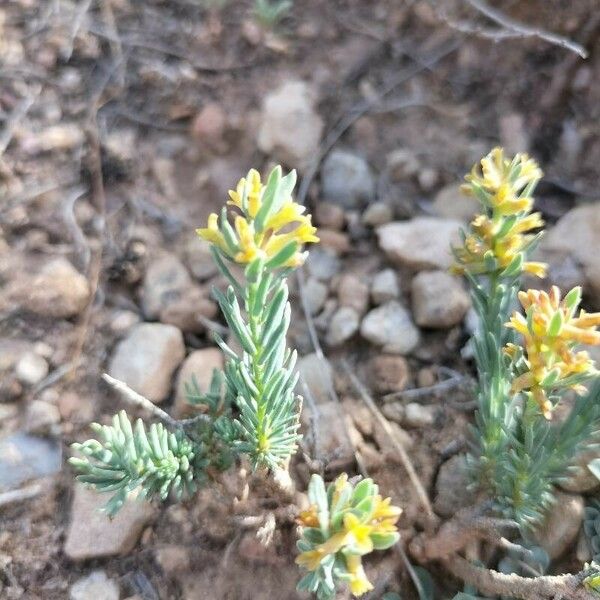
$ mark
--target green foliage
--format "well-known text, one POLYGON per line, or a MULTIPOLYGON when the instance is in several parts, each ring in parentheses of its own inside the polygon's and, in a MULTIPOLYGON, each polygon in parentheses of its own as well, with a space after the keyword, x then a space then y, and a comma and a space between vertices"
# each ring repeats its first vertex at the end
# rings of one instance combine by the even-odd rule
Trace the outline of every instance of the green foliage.
POLYGON ((255 18, 259 24, 268 29, 273 29, 279 22, 285 18, 292 8, 293 4, 292 0, 255 0, 253 12, 255 18))

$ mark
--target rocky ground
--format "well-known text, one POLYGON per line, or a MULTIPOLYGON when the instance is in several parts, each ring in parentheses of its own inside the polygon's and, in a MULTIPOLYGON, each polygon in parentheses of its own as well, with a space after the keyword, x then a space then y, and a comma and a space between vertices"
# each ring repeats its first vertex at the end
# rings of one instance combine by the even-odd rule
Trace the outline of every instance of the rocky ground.
MULTIPOLYGON (((398 442, 406 450, 440 517, 448 517, 472 500, 465 488, 464 449, 472 414, 472 368, 467 340, 474 323, 469 298, 461 281, 447 274, 450 244, 475 207, 457 191, 462 176, 478 158, 499 142, 511 152, 530 151, 547 174, 536 202, 550 226, 538 254, 552 265, 548 284, 585 285, 587 307, 600 309, 600 207, 597 187, 600 156, 600 22, 592 0, 567 3, 556 0, 498 3, 512 17, 580 41, 591 52, 588 60, 534 37, 493 41, 457 29, 486 32, 492 25, 457 2, 440 8, 430 2, 296 0, 288 17, 272 31, 257 24, 248 1, 217 8, 218 2, 139 0, 58 1, 10 0, 0 8, 0 590, 1 598, 100 600, 295 598, 294 528, 289 507, 277 505, 242 464, 218 486, 182 504, 152 506, 131 502, 111 523, 97 511, 104 499, 75 485, 66 461, 69 443, 90 437, 89 421, 105 421, 125 404, 99 378, 108 371, 177 417, 188 414, 183 385, 193 373, 203 387, 222 359, 208 331, 224 326, 209 290, 225 285, 195 230, 226 199, 226 191, 252 166, 265 170, 276 161, 301 172, 299 198, 309 205, 323 241, 311 253, 302 284, 307 321, 297 280, 292 281, 294 314, 289 340, 301 355, 304 443, 291 468, 300 506, 311 471, 370 473, 405 511, 400 524, 405 542, 424 526, 424 513, 397 453, 398 442), (392 430, 395 445, 370 412, 348 372, 364 384, 392 430), (276 517, 280 525, 267 548, 258 541, 255 532, 276 517)), ((585 496, 597 493, 596 479, 584 472, 565 487, 554 526, 542 530, 539 541, 560 568, 578 569, 590 556, 580 533, 585 496)), ((401 558, 391 552, 368 562, 369 575, 379 584, 373 598, 390 589, 414 595, 401 558)), ((459 586, 432 571, 442 599, 459 586)))

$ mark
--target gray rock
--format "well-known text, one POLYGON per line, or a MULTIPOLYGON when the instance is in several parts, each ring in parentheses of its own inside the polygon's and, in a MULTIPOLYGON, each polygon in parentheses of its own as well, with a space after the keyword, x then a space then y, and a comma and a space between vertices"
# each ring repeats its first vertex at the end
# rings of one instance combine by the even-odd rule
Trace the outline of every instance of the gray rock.
POLYGON ((461 322, 470 306, 470 299, 459 279, 444 271, 425 271, 416 275, 412 282, 412 303, 413 313, 416 322, 419 326, 433 328, 449 328, 461 322))
POLYGON ((70 600, 119 600, 120 594, 119 586, 117 581, 108 577, 104 570, 94 570, 91 574, 76 581, 72 586, 70 590, 70 600))
POLYGON ((410 178, 416 175, 420 168, 420 163, 418 159, 412 151, 406 148, 399 148, 389 153, 386 158, 387 166, 392 181, 399 182, 410 178))
POLYGON ((359 329, 360 317, 356 310, 350 307, 342 306, 334 313, 330 322, 326 338, 326 343, 332 347, 339 346, 354 336, 359 329))
POLYGON ((464 225, 460 221, 429 217, 417 217, 407 221, 392 222, 377 228, 377 233, 380 247, 391 261, 396 264, 416 270, 433 269, 448 269, 452 263, 451 246, 459 244, 459 228, 464 225))
POLYGON ((470 222, 473 217, 478 210, 479 206, 475 199, 462 193, 460 189, 460 184, 453 183, 444 187, 437 192, 431 207, 434 215, 449 219, 454 219, 466 223, 470 222))
POLYGON ((187 270, 177 257, 171 254, 164 254, 149 264, 144 279, 141 295, 142 310, 148 319, 155 319, 159 317, 161 311, 171 302, 178 299, 183 291, 190 286, 191 279, 187 270))
POLYGON ((212 256, 210 249, 210 243, 196 236, 187 241, 185 248, 185 261, 187 266, 193 277, 200 281, 205 281, 218 274, 218 268, 212 256))
POLYGON ((0 443, 0 490, 10 490, 29 480, 50 476, 58 472, 62 465, 62 446, 58 440, 51 438, 42 438, 20 432, 3 439, 0 443))
POLYGON ((389 222, 393 219, 393 210, 389 204, 382 202, 374 202, 367 207, 362 216, 362 222, 366 225, 373 227, 379 226, 389 222))
POLYGON ((545 517, 544 521, 532 534, 533 538, 548 554, 551 559, 555 559, 563 555, 572 545, 576 540, 583 521, 585 503, 582 496, 557 492, 555 496, 555 501, 545 517))
POLYGON ((419 428, 434 425, 436 414, 436 409, 434 406, 426 405, 422 405, 418 403, 408 403, 405 407, 403 423, 411 427, 419 428))
POLYGON ((323 164, 321 175, 322 193, 325 200, 339 205, 345 208, 357 208, 369 203, 373 199, 375 192, 375 182, 369 166, 362 157, 345 150, 334 150, 328 156, 323 164))
POLYGON ((15 368, 15 373, 18 380, 26 385, 34 386, 42 380, 48 374, 49 368, 48 362, 41 356, 32 352, 26 352, 18 361, 15 368))
POLYGON ((323 307, 328 296, 328 289, 326 285, 313 277, 310 277, 306 282, 304 289, 304 296, 309 313, 313 316, 319 313, 323 307))
POLYGON ((386 269, 379 272, 374 276, 371 286, 371 297, 374 304, 379 305, 398 298, 400 294, 398 279, 396 272, 392 269, 386 269))
POLYGON ((108 371, 109 375, 124 382, 136 391, 155 403, 160 403, 166 399, 170 391, 172 375, 185 356, 185 348, 181 332, 175 326, 156 323, 142 323, 133 327, 127 337, 119 342, 111 359, 108 371))
POLYGON ((35 434, 47 434, 53 431, 60 422, 60 413, 58 407, 51 403, 40 400, 31 400, 27 407, 25 422, 25 429, 29 432, 35 434))
POLYGON ((454 456, 442 464, 439 470, 435 484, 436 494, 434 504, 434 508, 437 513, 444 517, 450 517, 460 510, 473 504, 473 493, 468 489, 469 479, 467 468, 466 456, 462 454, 454 456))
POLYGON ((315 221, 319 227, 323 227, 338 231, 343 229, 346 222, 346 217, 344 209, 342 207, 332 203, 326 202, 319 202, 315 208, 314 215, 315 221))
POLYGON ((416 348, 420 340, 420 332, 413 322, 407 310, 398 301, 391 301, 370 311, 363 319, 360 330, 363 337, 377 346, 381 346, 384 352, 403 355, 408 354, 416 348))
POLYGON ((257 142, 260 150, 270 155, 277 161, 299 168, 305 168, 314 157, 318 149, 324 122, 316 112, 314 107, 316 99, 310 87, 302 81, 286 81, 266 96, 262 108, 257 142))
POLYGON ((307 262, 308 273, 315 278, 322 281, 330 281, 340 270, 341 265, 340 260, 334 252, 318 247, 311 250, 307 262))
POLYGON ((299 359, 297 368, 300 376, 297 388, 298 394, 305 395, 303 383, 309 388, 310 392, 316 403, 321 404, 330 401, 330 390, 334 389, 333 374, 333 369, 327 359, 318 357, 316 353, 311 353, 299 359))
POLYGON ((141 500, 129 499, 114 518, 110 519, 101 510, 108 500, 108 496, 87 488, 80 484, 76 484, 64 549, 66 556, 72 560, 81 561, 95 558, 128 554, 133 549, 139 539, 143 528, 156 513, 156 509, 148 502, 141 500))
POLYGON ((339 305, 343 307, 349 307, 355 310, 360 317, 365 314, 369 306, 369 287, 364 278, 350 273, 342 275, 339 281, 337 290, 339 305))
POLYGON ((600 458, 600 450, 587 450, 578 455, 573 462, 575 467, 571 477, 563 481, 559 484, 561 488, 568 492, 583 493, 588 493, 600 489, 600 481, 592 472, 587 465, 594 460, 600 458))
POLYGON ((81 274, 64 258, 57 258, 46 264, 32 280, 28 280, 20 288, 17 295, 22 297, 22 304, 27 309, 42 316, 56 318, 71 318, 82 312, 88 303, 90 296, 90 289, 87 279, 81 274))
POLYGON ((218 314, 218 306, 213 300, 207 297, 207 293, 204 289, 197 286, 190 286, 178 292, 174 298, 170 301, 161 309, 159 317, 162 323, 173 325, 182 331, 196 334, 206 332, 206 319, 211 320, 218 314))
POLYGON ((177 377, 176 393, 174 409, 175 416, 178 418, 191 414, 194 410, 192 406, 188 404, 186 396, 186 383, 191 384, 194 377, 201 392, 205 392, 209 389, 214 369, 222 370, 224 366, 224 361, 223 354, 219 348, 205 348, 199 350, 193 351, 184 361, 177 377))
POLYGON ((402 356, 392 355, 380 355, 372 358, 368 363, 369 377, 372 387, 379 393, 385 394, 402 390, 406 387, 409 376, 409 368, 407 362, 402 356))

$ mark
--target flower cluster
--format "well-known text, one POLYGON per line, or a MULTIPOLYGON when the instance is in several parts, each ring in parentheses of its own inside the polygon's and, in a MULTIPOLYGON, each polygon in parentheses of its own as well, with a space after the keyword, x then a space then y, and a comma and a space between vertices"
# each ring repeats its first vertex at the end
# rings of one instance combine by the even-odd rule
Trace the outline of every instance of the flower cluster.
POLYGON ((313 475, 309 487, 310 508, 299 515, 298 521, 302 528, 302 535, 297 545, 301 553, 295 561, 310 572, 298 583, 298 589, 316 592, 319 598, 327 599, 334 598, 338 582, 346 582, 356 597, 374 589, 363 569, 361 557, 375 550, 386 550, 398 541, 399 535, 395 525, 402 511, 391 504, 390 498, 384 499, 378 494, 378 486, 370 479, 364 479, 355 486, 349 483, 346 474, 342 474, 326 489, 321 477, 313 475))
POLYGON ((474 275, 482 274, 517 275, 524 271, 543 277, 547 271, 544 263, 525 261, 525 254, 535 242, 538 236, 530 233, 543 225, 540 213, 531 213, 533 205, 532 193, 542 174, 536 162, 525 154, 518 154, 511 160, 505 158, 502 148, 495 148, 481 160, 481 173, 476 166, 465 178, 467 182, 461 189, 467 194, 475 197, 482 205, 483 213, 475 216, 470 225, 468 233, 463 234, 463 245, 453 250, 456 261, 452 271, 461 274, 467 272, 474 275))
POLYGON ((230 201, 227 203, 239 210, 234 219, 234 228, 230 225, 225 207, 219 217, 215 212, 209 215, 207 227, 197 230, 198 235, 210 242, 227 258, 241 264, 248 264, 258 257, 271 262, 278 256, 278 260, 270 266, 297 267, 304 263, 307 255, 302 249, 302 244, 319 242, 315 234, 316 230, 311 223, 311 216, 304 214, 305 208, 292 200, 291 193, 297 177, 293 171, 283 178, 280 166, 271 171, 265 186, 261 181, 260 174, 252 168, 245 178, 240 179, 235 190, 229 190, 230 201))
POLYGON ((600 332, 595 329, 600 323, 600 313, 586 313, 583 309, 576 316, 576 311, 581 299, 581 287, 573 288, 561 301, 559 288, 553 286, 550 293, 534 290, 519 293, 518 297, 525 313, 514 312, 507 325, 517 331, 523 337, 523 348, 509 343, 505 350, 513 359, 518 369, 522 371, 513 382, 511 390, 515 393, 523 391, 529 392, 538 405, 546 418, 551 418, 553 405, 549 397, 556 390, 570 388, 578 392, 586 391, 581 383, 591 376, 597 374, 593 362, 586 351, 577 350, 577 344, 600 345, 600 332))

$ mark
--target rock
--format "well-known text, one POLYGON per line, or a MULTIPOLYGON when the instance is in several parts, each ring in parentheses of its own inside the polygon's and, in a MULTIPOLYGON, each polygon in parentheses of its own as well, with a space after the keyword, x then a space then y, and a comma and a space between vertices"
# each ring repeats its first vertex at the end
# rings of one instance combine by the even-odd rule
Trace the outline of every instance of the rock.
POLYGON ((336 204, 327 202, 320 202, 316 207, 314 213, 315 221, 318 226, 327 228, 338 231, 343 229, 346 221, 345 213, 344 209, 336 204))
POLYGON ((313 398, 317 404, 322 404, 330 401, 330 390, 334 389, 333 374, 333 370, 329 362, 326 358, 321 358, 315 353, 311 353, 299 359, 297 368, 300 375, 297 391, 299 395, 306 395, 304 389, 303 382, 308 387, 313 398))
POLYGON ((433 201, 431 208, 434 215, 448 219, 454 219, 466 223, 470 222, 475 214, 478 210, 478 203, 474 198, 466 195, 460 191, 460 184, 453 183, 444 187, 438 191, 433 201))
POLYGON ((393 151, 386 157, 387 167, 391 180, 395 182, 399 182, 410 178, 416 175, 421 167, 419 161, 411 150, 404 148, 400 148, 393 151))
MULTIPOLYGON (((373 436, 380 449, 385 455, 386 459, 398 464, 402 464, 402 460, 400 454, 391 441, 387 433, 380 427, 376 427, 373 432, 373 436)), ((411 448, 413 444, 413 441, 409 433, 396 423, 391 420, 390 425, 393 439, 400 444, 407 450, 411 448)))
POLYGON ((263 565, 282 566, 284 563, 284 559, 277 551, 273 543, 266 545, 262 543, 255 532, 246 532, 241 539, 237 550, 239 555, 245 562, 256 565, 263 565))
POLYGON ((499 118, 499 129, 501 146, 504 148, 507 155, 512 156, 518 153, 524 153, 528 152, 530 143, 528 134, 526 130, 523 115, 516 113, 509 113, 499 118))
POLYGON ((321 281, 329 281, 340 271, 340 261, 336 254, 328 250, 317 247, 318 248, 311 249, 307 263, 308 270, 310 275, 321 281))
POLYGON ((178 297, 169 302, 161 309, 159 317, 161 322, 175 326, 184 332, 195 333, 202 333, 207 329, 203 319, 213 319, 217 314, 219 309, 216 303, 206 296, 206 292, 203 289, 196 286, 190 286, 178 293, 178 297))
POLYGON ((64 549, 66 555, 70 560, 81 561, 95 558, 128 554, 134 547, 141 534, 143 528, 156 513, 155 508, 148 502, 141 500, 129 499, 115 516, 110 520, 101 509, 106 503, 108 499, 107 495, 86 488, 80 484, 76 484, 64 549))
POLYGON ((570 478, 560 482, 559 486, 565 491, 577 493, 586 493, 596 491, 600 486, 600 481, 590 470, 587 465, 594 460, 600 458, 600 452, 597 450, 588 450, 579 454, 573 462, 576 468, 570 478))
POLYGON ((391 261, 396 264, 416 270, 433 269, 448 269, 452 263, 451 245, 459 243, 459 229, 462 225, 460 221, 431 217, 417 217, 407 221, 391 222, 376 229, 380 247, 391 261))
POLYGON ((140 317, 136 312, 128 310, 117 310, 110 315, 109 322, 109 326, 111 331, 118 336, 121 337, 129 331, 132 327, 140 322, 140 317))
POLYGON ((110 362, 108 371, 109 375, 124 382, 136 391, 155 403, 160 403, 166 399, 170 391, 172 374, 182 361, 185 355, 185 348, 181 332, 175 326, 156 323, 142 323, 133 327, 128 336, 118 343, 110 362))
POLYGON ((334 313, 329 325, 328 331, 326 337, 326 341, 327 345, 333 347, 341 345, 355 335, 359 328, 360 320, 360 316, 354 308, 342 306, 334 313))
POLYGON ((582 496, 559 492, 555 492, 555 502, 549 510, 542 524, 531 534, 536 543, 544 549, 552 560, 558 558, 564 554, 576 540, 583 522, 585 502, 582 496))
POLYGON ((30 480, 50 476, 60 471, 62 464, 62 445, 58 440, 51 438, 43 438, 19 432, 3 439, 0 443, 0 490, 9 490, 17 487, 21 484, 30 480))
POLYGON ((32 352, 26 352, 18 361, 15 368, 16 378, 25 385, 33 386, 37 384, 45 378, 49 370, 49 366, 46 360, 41 356, 32 352))
POLYGON ((272 156, 276 161, 300 168, 306 167, 317 153, 323 127, 323 121, 314 109, 315 97, 308 85, 301 81, 286 81, 265 97, 262 108, 257 142, 260 150, 272 156))
POLYGON ((412 307, 415 320, 419 326, 433 328, 449 328, 460 323, 465 316, 470 306, 470 299, 459 279, 443 271, 425 271, 417 274, 412 281, 412 307))
POLYGON ((459 454, 452 457, 441 465, 437 477, 435 484, 435 494, 434 509, 440 515, 444 517, 450 517, 460 510, 473 504, 473 492, 468 489, 469 484, 469 480, 466 457, 464 454, 459 454))
POLYGON ((319 313, 323 307, 328 295, 328 290, 327 286, 313 277, 310 277, 306 282, 304 289, 304 297, 309 314, 313 316, 319 313))
POLYGON ((371 297, 374 304, 379 305, 398 298, 400 294, 398 279, 396 273, 393 269, 386 269, 379 272, 374 276, 371 286, 371 297))
POLYGON ((185 388, 186 384, 191 384, 194 377, 202 393, 209 390, 210 385, 214 369, 222 370, 224 366, 224 360, 222 352, 219 348, 204 348, 204 349, 193 351, 184 361, 177 378, 176 394, 174 408, 174 414, 178 418, 194 413, 194 408, 187 401, 185 388))
POLYGON ((381 394, 385 394, 404 390, 408 382, 409 370, 406 360, 401 356, 393 355, 380 355, 371 359, 368 364, 369 376, 371 384, 375 391, 381 394))
POLYGON ((95 570, 88 576, 78 579, 72 586, 70 590, 70 600, 119 600, 120 596, 119 586, 117 581, 108 577, 105 571, 101 570, 95 570))
POLYGON ((205 281, 218 274, 218 268, 212 256, 210 249, 210 243, 196 236, 189 239, 185 247, 185 262, 193 277, 200 281, 205 281))
POLYGON ((389 204, 382 202, 374 202, 367 207, 362 216, 362 222, 366 225, 372 227, 376 227, 390 222, 393 218, 393 209, 389 204))
POLYGON ((217 150, 221 150, 225 145, 224 135, 227 124, 227 116, 224 110, 218 102, 208 102, 200 111, 193 120, 191 126, 191 135, 198 141, 208 146, 217 150))
POLYGON ((322 195, 325 201, 333 203, 346 208, 358 208, 367 204, 372 200, 375 194, 375 182, 369 166, 363 158, 351 152, 344 150, 334 150, 328 155, 323 164, 321 174, 322 195))
MULTIPOLYGON (((337 401, 328 401, 322 404, 318 404, 318 415, 313 424, 316 428, 316 444, 320 455, 325 459, 328 469, 333 470, 345 470, 354 462, 354 449, 351 443, 346 421, 343 417, 343 409, 337 401)), ((306 416, 310 417, 310 410, 305 408, 306 416)))
POLYGON ((413 322, 407 310, 398 301, 390 301, 370 311, 363 319, 360 330, 363 337, 377 346, 381 346, 384 352, 395 354, 408 354, 418 346, 420 339, 420 332, 413 322))
POLYGON ((427 167, 423 167, 417 175, 417 180, 422 191, 429 192, 435 188, 439 178, 439 174, 435 169, 427 167))
POLYGON ((34 278, 26 283, 24 287, 19 289, 19 296, 23 295, 22 304, 26 309, 41 316, 60 319, 74 317, 83 311, 90 299, 90 289, 87 279, 81 274, 64 258, 57 258, 46 264, 34 278))
POLYGON ((159 317, 161 311, 171 302, 178 299, 191 282, 190 276, 187 270, 177 257, 171 254, 164 254, 149 264, 144 279, 141 295, 142 310, 148 319, 155 319, 159 317))
POLYGON ((57 406, 48 402, 40 400, 33 400, 28 404, 25 419, 25 429, 30 433, 44 435, 50 433, 61 420, 60 412, 57 406))
POLYGON ((187 548, 173 544, 169 544, 158 548, 155 552, 156 561, 159 565, 165 574, 170 576, 174 574, 187 571, 190 565, 190 556, 187 548))
POLYGON ((365 314, 369 306, 369 287, 365 280, 353 274, 344 274, 339 281, 337 291, 339 305, 343 307, 353 308, 360 317, 365 314))
POLYGON ((85 139, 84 133, 81 127, 75 123, 64 123, 57 125, 53 125, 42 130, 36 133, 36 135, 26 139, 23 144, 25 152, 32 154, 55 151, 53 152, 67 151, 71 150, 82 145, 85 139))
POLYGON ((593 203, 574 208, 562 217, 557 223, 554 228, 547 232, 540 244, 540 250, 544 256, 550 254, 549 259, 553 255, 563 256, 568 254, 576 264, 581 266, 590 287, 587 292, 595 296, 595 304, 600 307, 600 274, 599 259, 597 250, 600 245, 600 204, 593 203))
POLYGON ((436 408, 433 406, 422 405, 418 403, 408 403, 405 407, 405 411, 403 423, 411 427, 419 428, 434 425, 436 414, 436 408))
POLYGON ((372 436, 375 427, 373 415, 365 403, 359 400, 352 398, 345 398, 342 402, 345 414, 351 418, 353 424, 362 435, 367 436, 372 436))
POLYGON ((338 255, 342 255, 346 254, 350 251, 351 247, 350 241, 346 233, 323 228, 318 230, 318 235, 320 242, 320 247, 331 251, 338 255))
POLYGON ((399 402, 387 402, 381 407, 381 411, 384 416, 388 419, 397 423, 402 424, 404 420, 405 414, 405 409, 404 405, 399 402))

